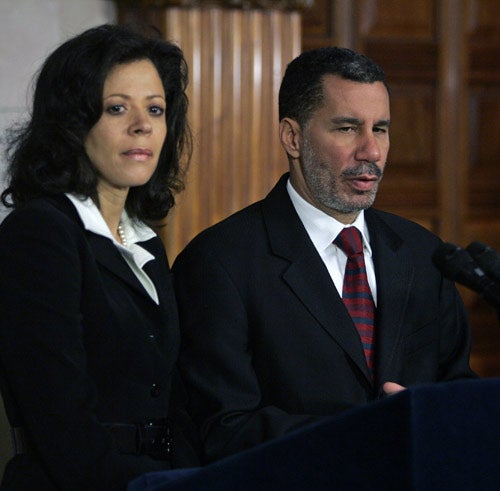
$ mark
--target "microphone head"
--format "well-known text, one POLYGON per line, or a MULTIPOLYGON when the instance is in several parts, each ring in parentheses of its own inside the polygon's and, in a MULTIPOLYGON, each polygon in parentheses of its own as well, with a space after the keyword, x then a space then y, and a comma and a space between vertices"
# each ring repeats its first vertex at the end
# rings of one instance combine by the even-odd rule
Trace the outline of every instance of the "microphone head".
POLYGON ((500 283, 500 255, 492 248, 480 242, 476 241, 468 245, 466 249, 477 263, 484 271, 488 275, 495 281, 500 283))
POLYGON ((481 291, 484 286, 485 274, 479 266, 473 259, 467 251, 451 243, 442 243, 436 250, 433 256, 433 261, 436 266, 446 278, 457 282, 476 291, 481 291))
POLYGON ((457 275, 465 268, 469 268, 473 261, 469 254, 461 248, 451 243, 442 243, 436 250, 432 258, 434 263, 442 273, 446 277, 453 280, 457 280, 457 275))
MULTIPOLYGON (((437 249, 433 255, 433 261, 444 277, 459 283, 467 287, 480 294, 483 298, 500 312, 500 286, 495 283, 481 268, 467 251, 455 245, 447 243, 443 243, 437 249)), ((478 246, 474 245, 472 248, 473 253, 477 250, 478 246)), ((494 253, 494 259, 498 260, 498 255, 494 253)), ((479 249, 484 250, 480 245, 479 249)))
POLYGON ((483 243, 478 241, 474 241, 469 244, 466 248, 467 251, 473 256, 480 255, 489 249, 491 250, 491 248, 487 246, 487 245, 483 243))

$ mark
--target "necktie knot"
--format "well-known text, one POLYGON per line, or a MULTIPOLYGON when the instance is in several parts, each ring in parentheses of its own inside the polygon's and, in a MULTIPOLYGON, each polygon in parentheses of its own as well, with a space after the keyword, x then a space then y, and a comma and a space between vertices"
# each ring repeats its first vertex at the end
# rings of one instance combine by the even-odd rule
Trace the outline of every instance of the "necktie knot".
POLYGON ((363 246, 362 237, 360 231, 355 227, 348 227, 343 229, 339 234, 334 241, 335 244, 346 253, 348 257, 350 257, 364 253, 363 252, 363 246))

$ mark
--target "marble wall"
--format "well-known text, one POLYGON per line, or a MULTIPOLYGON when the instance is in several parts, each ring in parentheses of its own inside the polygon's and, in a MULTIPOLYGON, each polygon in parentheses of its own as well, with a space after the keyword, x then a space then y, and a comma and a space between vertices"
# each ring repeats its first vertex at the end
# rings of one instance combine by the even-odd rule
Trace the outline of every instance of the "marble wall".
MULTIPOLYGON (((2 176, 5 168, 4 145, 3 140, 5 129, 27 116, 30 98, 30 85, 34 75, 47 55, 59 44, 68 38, 92 26, 116 20, 116 8, 112 0, 0 0, 0 151, 0 169, 2 176)), ((11 450, 9 428, 0 400, 0 476, 2 475, 5 463, 10 458, 11 450)), ((0 207, 0 220, 6 211, 0 207)))

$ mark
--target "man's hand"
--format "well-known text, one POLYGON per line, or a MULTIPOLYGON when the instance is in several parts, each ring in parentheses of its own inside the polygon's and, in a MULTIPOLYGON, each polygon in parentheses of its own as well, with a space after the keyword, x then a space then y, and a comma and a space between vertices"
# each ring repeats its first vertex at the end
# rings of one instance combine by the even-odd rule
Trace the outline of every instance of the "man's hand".
POLYGON ((387 382, 383 384, 383 391, 388 395, 392 395, 406 389, 406 387, 404 387, 396 383, 392 382, 387 382))

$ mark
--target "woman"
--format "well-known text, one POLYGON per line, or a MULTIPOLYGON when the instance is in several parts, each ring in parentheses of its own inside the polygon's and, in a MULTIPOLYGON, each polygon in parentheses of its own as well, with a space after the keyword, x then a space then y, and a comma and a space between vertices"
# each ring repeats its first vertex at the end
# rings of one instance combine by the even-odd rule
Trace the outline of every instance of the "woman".
POLYGON ((177 314, 169 267, 161 241, 148 225, 164 218, 174 203, 174 193, 182 188, 180 177, 183 156, 190 151, 190 135, 187 123, 187 69, 181 50, 173 44, 144 36, 118 26, 104 25, 87 31, 61 45, 47 59, 37 78, 31 120, 9 138, 9 187, 2 193, 3 204, 15 208, 0 226, 0 373, 2 393, 14 438, 16 454, 6 467, 3 484, 6 490, 71 490, 124 489, 129 480, 147 471, 169 469, 181 446, 167 418, 179 341, 177 314))

